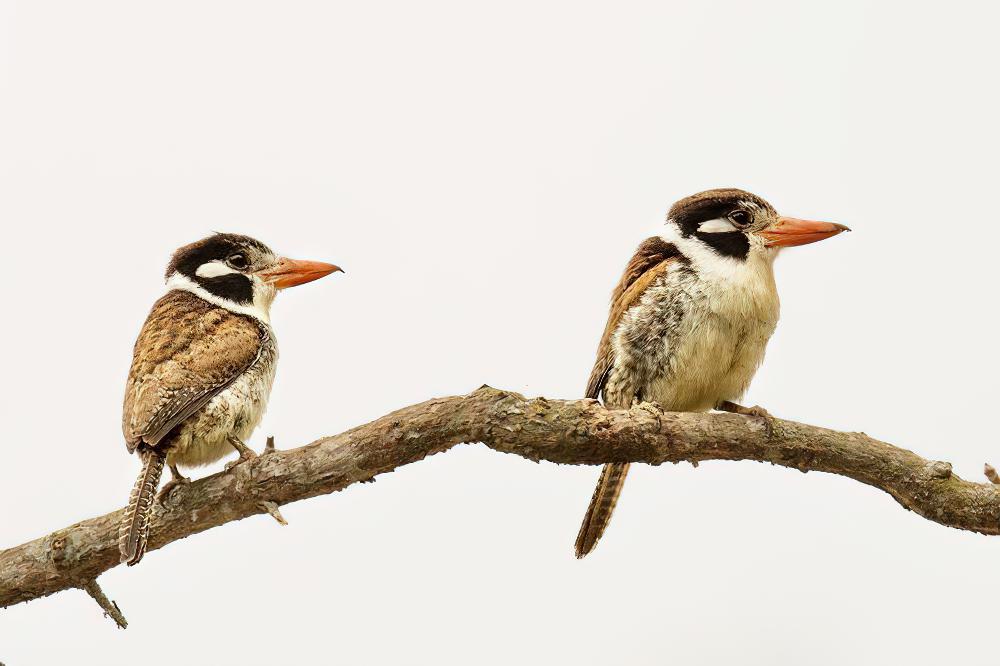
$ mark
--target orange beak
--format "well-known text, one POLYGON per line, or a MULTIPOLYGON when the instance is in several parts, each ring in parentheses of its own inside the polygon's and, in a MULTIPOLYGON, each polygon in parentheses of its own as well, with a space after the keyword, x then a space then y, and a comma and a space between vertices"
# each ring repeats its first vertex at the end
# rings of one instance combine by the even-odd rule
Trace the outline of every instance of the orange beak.
POLYGON ((813 243, 836 235, 850 229, 842 224, 804 220, 786 217, 781 217, 776 223, 758 233, 765 238, 769 247, 789 247, 813 243))
POLYGON ((282 256, 274 266, 257 273, 264 281, 274 285, 278 290, 307 283, 324 277, 334 272, 343 272, 341 268, 332 264, 314 261, 289 259, 282 256))

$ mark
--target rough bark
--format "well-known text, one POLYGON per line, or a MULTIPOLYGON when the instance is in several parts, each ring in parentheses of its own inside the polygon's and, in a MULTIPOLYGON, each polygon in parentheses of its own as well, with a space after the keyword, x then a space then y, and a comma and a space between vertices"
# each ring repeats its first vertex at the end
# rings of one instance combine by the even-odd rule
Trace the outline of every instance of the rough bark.
MULTIPOLYGON (((926 460, 911 452, 857 433, 840 432, 773 418, 771 432, 760 418, 737 415, 663 412, 654 405, 641 405, 630 410, 607 410, 594 400, 529 400, 517 394, 484 387, 468 395, 435 399, 399 410, 366 425, 292 450, 265 450, 265 455, 176 489, 164 505, 157 504, 152 520, 149 551, 222 524, 257 514, 280 516, 280 505, 339 490, 465 442, 481 442, 498 451, 555 463, 594 465, 612 462, 650 463, 715 460, 754 460, 798 469, 839 474, 883 490, 905 507, 942 525, 988 534, 1000 534, 1000 486, 966 481, 954 475, 948 463, 926 460)), ((117 532, 121 509, 65 528, 0 553, 0 608, 70 588, 82 588, 94 595, 97 575, 119 564, 117 532)))

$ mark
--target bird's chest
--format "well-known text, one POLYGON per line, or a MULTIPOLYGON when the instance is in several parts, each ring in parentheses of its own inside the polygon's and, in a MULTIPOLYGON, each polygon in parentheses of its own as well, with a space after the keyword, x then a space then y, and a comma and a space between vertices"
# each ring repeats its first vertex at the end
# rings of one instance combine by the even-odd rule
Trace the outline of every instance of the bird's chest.
POLYGON ((272 335, 264 345, 256 362, 184 423, 170 455, 170 462, 188 466, 198 466, 212 463, 234 451, 228 440, 231 435, 237 437, 242 441, 246 441, 260 422, 266 408, 275 374, 277 357, 277 348, 272 335))
POLYGON ((620 406, 627 406, 636 400, 656 401, 668 409, 682 411, 701 411, 714 408, 721 401, 738 399, 745 391, 763 358, 766 345, 776 326, 780 305, 769 265, 762 270, 735 271, 721 274, 700 273, 690 269, 666 276, 648 290, 637 306, 624 317, 616 336, 617 363, 609 383, 609 396, 620 406))

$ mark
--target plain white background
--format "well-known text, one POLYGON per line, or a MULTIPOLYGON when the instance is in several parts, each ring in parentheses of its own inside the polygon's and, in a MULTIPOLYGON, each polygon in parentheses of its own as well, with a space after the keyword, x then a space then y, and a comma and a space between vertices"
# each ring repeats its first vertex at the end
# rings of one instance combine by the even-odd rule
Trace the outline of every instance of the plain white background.
MULTIPOLYGON (((656 230, 673 200, 711 186, 740 186, 763 195, 785 214, 846 222, 855 233, 786 252, 776 264, 784 314, 747 400, 791 419, 870 434, 954 465, 957 474, 980 481, 984 461, 1000 462, 995 422, 997 177, 996 10, 985 3, 614 2, 34 2, 0 3, 0 222, 3 226, 0 546, 10 546, 123 505, 138 468, 119 435, 120 401, 134 336, 162 285, 162 271, 172 249, 219 229, 253 234, 287 255, 336 262, 348 273, 281 294, 272 315, 283 354, 270 408, 253 445, 274 433, 280 447, 298 446, 429 397, 467 392, 484 383, 533 395, 574 398, 583 392, 613 285, 636 244, 656 230)), ((471 444, 334 495, 284 507, 288 528, 259 516, 175 543, 100 579, 132 624, 120 632, 81 591, 70 591, 0 611, 0 660, 7 664, 331 663, 926 664, 992 659, 1000 581, 1000 540, 940 527, 903 510, 887 495, 847 479, 744 462, 635 468, 609 532, 593 556, 576 562, 571 547, 598 470, 535 464, 471 444)))

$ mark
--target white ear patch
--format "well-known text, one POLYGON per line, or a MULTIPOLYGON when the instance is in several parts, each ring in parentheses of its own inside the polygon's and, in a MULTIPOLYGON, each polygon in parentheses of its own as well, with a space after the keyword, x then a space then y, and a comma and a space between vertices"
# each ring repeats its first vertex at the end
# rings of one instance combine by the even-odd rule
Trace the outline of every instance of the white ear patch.
POLYGON ((739 230, 726 218, 717 218, 702 222, 698 228, 698 232, 703 233, 726 233, 739 230))
POLYGON ((201 265, 196 271, 196 276, 204 278, 212 278, 234 273, 238 272, 221 261, 212 261, 201 265))

